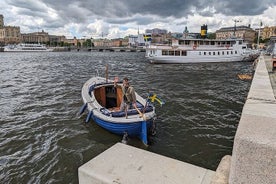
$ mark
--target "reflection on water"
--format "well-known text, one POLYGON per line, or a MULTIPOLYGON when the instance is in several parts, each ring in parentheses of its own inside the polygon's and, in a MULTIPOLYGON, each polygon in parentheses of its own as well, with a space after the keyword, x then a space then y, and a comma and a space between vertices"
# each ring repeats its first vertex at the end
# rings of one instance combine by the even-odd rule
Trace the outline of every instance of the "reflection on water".
POLYGON ((157 135, 150 138, 150 146, 145 148, 140 141, 133 138, 129 141, 130 145, 183 161, 214 170, 223 156, 227 154, 231 154, 234 137, 244 102, 250 85, 250 81, 242 81, 237 78, 237 73, 252 73, 251 63, 214 63, 210 64, 202 63, 193 64, 153 65, 148 63, 144 57, 144 53, 72 52, 65 53, 0 53, 0 107, 1 111, 0 122, 0 178, 2 183, 78 183, 77 168, 114 144, 120 141, 122 137, 109 133, 91 122, 87 125, 84 124, 85 116, 80 117, 76 115, 82 105, 81 96, 81 89, 84 82, 96 74, 96 70, 104 76, 105 64, 109 65, 109 77, 119 76, 121 79, 126 76, 130 78, 132 84, 138 93, 145 97, 148 91, 155 92, 165 100, 166 104, 162 107, 156 105, 158 118, 157 123, 157 135))

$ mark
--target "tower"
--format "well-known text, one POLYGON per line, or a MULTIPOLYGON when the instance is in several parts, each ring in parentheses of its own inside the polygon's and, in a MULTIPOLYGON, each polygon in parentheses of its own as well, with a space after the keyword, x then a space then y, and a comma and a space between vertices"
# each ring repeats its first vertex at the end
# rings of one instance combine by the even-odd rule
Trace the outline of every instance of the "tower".
POLYGON ((3 15, 0 14, 0 28, 1 30, 4 26, 4 19, 3 15))

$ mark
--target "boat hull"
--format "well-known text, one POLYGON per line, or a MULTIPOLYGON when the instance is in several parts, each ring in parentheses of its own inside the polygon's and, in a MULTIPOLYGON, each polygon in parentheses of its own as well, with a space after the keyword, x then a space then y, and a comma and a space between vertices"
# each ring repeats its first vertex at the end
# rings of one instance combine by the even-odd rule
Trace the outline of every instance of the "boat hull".
MULTIPOLYGON (((142 125, 143 121, 127 123, 115 123, 106 121, 95 116, 92 117, 92 118, 96 124, 109 131, 115 134, 120 135, 124 135, 126 132, 129 136, 136 137, 140 137, 142 129, 142 125)), ((147 120, 146 123, 147 128, 148 132, 152 127, 152 124, 153 120, 147 120)))
POLYGON ((4 47, 4 52, 52 52, 53 50, 52 48, 48 48, 44 45, 40 44, 28 44, 20 43, 22 44, 14 45, 9 45, 4 47))
POLYGON ((198 58, 192 57, 184 57, 186 58, 176 56, 172 57, 164 57, 166 56, 161 57, 155 56, 157 57, 150 57, 148 58, 150 62, 150 63, 157 64, 174 64, 191 63, 208 63, 225 62, 236 62, 243 61, 244 58, 240 56, 224 57, 196 57, 198 58))

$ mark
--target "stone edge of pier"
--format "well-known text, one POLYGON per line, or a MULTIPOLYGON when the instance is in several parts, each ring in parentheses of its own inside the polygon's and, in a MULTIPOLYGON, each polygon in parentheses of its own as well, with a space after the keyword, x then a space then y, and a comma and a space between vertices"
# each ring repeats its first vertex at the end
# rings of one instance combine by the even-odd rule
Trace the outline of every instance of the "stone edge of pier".
POLYGON ((78 168, 79 178, 79 184, 87 184, 91 183, 95 184, 116 183, 126 184, 137 183, 150 184, 155 183, 178 184, 188 183, 191 184, 209 184, 214 174, 214 171, 209 170, 170 158, 140 149, 127 145, 121 143, 117 143, 102 153, 78 168))
POLYGON ((229 179, 229 184, 244 183, 256 184, 265 183, 274 183, 276 180, 276 108, 276 103, 272 85, 272 81, 269 76, 269 71, 265 64, 271 65, 271 57, 260 56, 259 59, 252 82, 241 116, 238 128, 235 136, 230 168, 229 179))

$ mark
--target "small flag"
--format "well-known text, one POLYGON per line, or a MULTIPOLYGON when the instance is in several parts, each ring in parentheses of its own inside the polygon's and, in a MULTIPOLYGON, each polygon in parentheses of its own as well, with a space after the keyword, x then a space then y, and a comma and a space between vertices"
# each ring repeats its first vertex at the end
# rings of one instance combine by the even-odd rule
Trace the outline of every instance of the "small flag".
POLYGON ((151 41, 152 39, 151 35, 148 35, 144 34, 143 37, 144 37, 144 41, 147 42, 151 41))
POLYGON ((153 103, 155 101, 157 101, 161 106, 165 104, 166 103, 162 100, 161 99, 161 98, 157 96, 157 95, 153 93, 149 93, 148 97, 148 101, 151 101, 153 103))

